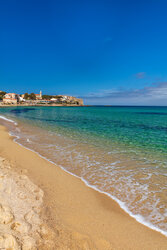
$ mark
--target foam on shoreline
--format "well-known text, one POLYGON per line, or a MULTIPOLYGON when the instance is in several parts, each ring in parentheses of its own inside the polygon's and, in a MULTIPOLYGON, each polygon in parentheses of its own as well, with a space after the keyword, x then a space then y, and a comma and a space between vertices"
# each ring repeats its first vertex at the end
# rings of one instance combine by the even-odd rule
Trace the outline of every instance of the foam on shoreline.
POLYGON ((44 209, 44 220, 56 235, 53 248, 47 248, 47 244, 44 248, 39 248, 40 250, 45 249, 68 249, 100 249, 104 249, 108 250, 115 249, 133 249, 137 250, 144 249, 166 249, 167 239, 161 234, 144 226, 131 217, 121 209, 117 202, 105 195, 90 188, 79 178, 77 178, 67 173, 58 166, 54 165, 40 157, 35 153, 28 150, 14 142, 13 142, 4 126, 0 128, 1 142, 0 152, 1 156, 13 163, 17 173, 25 174, 44 191, 44 202, 42 210, 44 209))
POLYGON ((140 215, 139 214, 137 215, 133 214, 127 207, 125 203, 125 202, 120 201, 120 200, 108 193, 100 190, 95 186, 94 185, 90 185, 84 178, 78 176, 73 173, 72 173, 67 170, 62 166, 57 164, 44 156, 43 156, 37 152, 23 145, 16 140, 20 138, 19 136, 12 135, 12 133, 9 133, 9 135, 15 137, 14 142, 15 142, 19 145, 35 153, 42 158, 59 167, 64 171, 73 176, 81 180, 87 186, 97 191, 98 192, 107 196, 119 204, 120 208, 121 208, 128 214, 138 222, 143 225, 147 226, 149 228, 158 232, 167 237, 167 232, 162 230, 150 223, 144 220, 144 218, 140 215))
MULTIPOLYGON (((44 156, 33 150, 23 145, 19 142, 16 140, 19 140, 20 137, 15 135, 10 132, 9 131, 10 136, 16 137, 14 139, 14 140, 16 143, 25 148, 35 153, 41 157, 42 158, 59 167, 64 171, 70 174, 71 175, 76 177, 84 182, 86 186, 87 186, 93 189, 102 194, 104 194, 109 197, 113 200, 116 201, 123 210, 138 222, 143 225, 147 226, 149 228, 158 232, 167 237, 167 232, 160 229, 147 221, 146 222, 142 216, 138 214, 136 215, 131 212, 127 207, 125 203, 125 202, 120 201, 120 200, 108 193, 100 190, 95 186, 94 185, 90 185, 84 178, 78 176, 73 173, 72 173, 67 170, 62 166, 57 164, 44 156)), ((18 125, 15 122, 4 117, 3 119, 16 124, 14 125, 18 125)), ((0 117, 1 119, 1 115, 0 117)))
POLYGON ((14 125, 17 125, 17 122, 14 121, 5 117, 0 115, 0 119, 7 121, 7 122, 14 123, 14 125))

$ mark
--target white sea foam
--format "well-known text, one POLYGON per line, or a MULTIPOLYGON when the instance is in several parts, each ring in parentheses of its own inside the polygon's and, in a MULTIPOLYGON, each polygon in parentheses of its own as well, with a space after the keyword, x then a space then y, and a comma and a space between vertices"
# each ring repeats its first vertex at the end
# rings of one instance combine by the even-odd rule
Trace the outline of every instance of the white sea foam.
POLYGON ((23 145, 19 142, 17 140, 21 138, 17 135, 17 136, 10 132, 9 134, 15 136, 15 137, 14 141, 21 146, 35 153, 41 157, 42 158, 59 167, 66 172, 73 176, 74 176, 84 182, 86 186, 87 186, 105 195, 106 195, 116 202, 118 203, 121 208, 138 222, 146 226, 151 229, 156 231, 162 234, 167 237, 167 231, 161 229, 154 225, 150 222, 145 220, 145 218, 139 214, 135 214, 130 211, 125 202, 124 202, 120 200, 116 197, 112 195, 111 194, 101 190, 95 185, 92 185, 86 180, 82 177, 80 177, 69 171, 62 166, 57 164, 51 160, 42 155, 34 150, 27 147, 23 145))
POLYGON ((0 116, 0 119, 2 119, 8 122, 13 123, 16 125, 18 124, 14 121, 3 116, 0 116))

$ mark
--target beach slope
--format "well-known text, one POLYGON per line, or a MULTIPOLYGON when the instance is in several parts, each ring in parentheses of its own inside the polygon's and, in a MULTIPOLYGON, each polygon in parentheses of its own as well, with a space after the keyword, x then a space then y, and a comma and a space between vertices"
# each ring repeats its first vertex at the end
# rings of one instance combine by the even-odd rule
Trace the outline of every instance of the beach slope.
POLYGON ((105 195, 98 192, 88 187, 78 178, 67 173, 57 166, 49 162, 30 150, 28 150, 14 142, 13 139, 5 128, 1 126, 0 129, 0 156, 8 161, 12 167, 12 170, 19 174, 26 173, 26 175, 43 193, 43 199, 41 216, 45 222, 46 219, 49 228, 54 231, 55 247, 57 249, 130 249, 163 249, 167 249, 167 237, 157 232, 150 229, 139 223, 122 210, 117 203, 105 195))

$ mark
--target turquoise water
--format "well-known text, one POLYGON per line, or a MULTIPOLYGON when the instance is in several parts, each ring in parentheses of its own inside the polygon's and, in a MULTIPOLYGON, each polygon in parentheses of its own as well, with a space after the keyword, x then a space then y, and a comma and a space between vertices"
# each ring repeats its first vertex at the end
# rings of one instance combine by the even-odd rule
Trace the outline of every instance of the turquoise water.
POLYGON ((0 119, 2 123, 8 124, 11 133, 17 136, 17 141, 23 145, 39 153, 43 156, 61 166, 68 171, 80 177, 89 185, 97 189, 106 193, 117 200, 123 208, 141 222, 156 228, 165 234, 167 231, 167 107, 26 107, 0 108, 0 115, 18 122, 17 126, 10 122, 0 119))

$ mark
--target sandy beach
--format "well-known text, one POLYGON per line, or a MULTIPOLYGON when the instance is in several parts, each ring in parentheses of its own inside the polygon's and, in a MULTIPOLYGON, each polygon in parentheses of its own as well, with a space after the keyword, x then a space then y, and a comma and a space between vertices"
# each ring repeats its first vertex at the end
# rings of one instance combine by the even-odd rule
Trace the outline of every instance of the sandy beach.
POLYGON ((0 172, 1 176, 0 183, 1 187, 0 192, 1 205, 0 208, 1 212, 0 219, 0 248, 5 249, 78 249, 151 249, 167 249, 167 238, 158 232, 152 230, 139 223, 123 211, 116 202, 105 195, 98 192, 88 187, 78 178, 67 173, 57 166, 49 162, 30 150, 28 150, 14 142, 5 127, 0 126, 0 172))
POLYGON ((53 237, 54 233, 50 230, 44 222, 41 217, 42 206, 43 200, 43 192, 40 188, 30 181, 28 177, 24 173, 19 173, 13 170, 13 165, 9 161, 5 159, 0 157, 0 249, 13 249, 17 250, 21 249, 26 250, 45 249, 45 244, 51 249, 54 245, 53 237))

